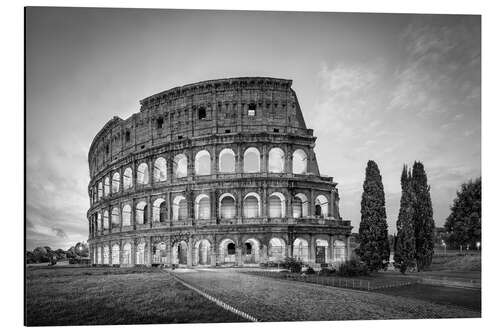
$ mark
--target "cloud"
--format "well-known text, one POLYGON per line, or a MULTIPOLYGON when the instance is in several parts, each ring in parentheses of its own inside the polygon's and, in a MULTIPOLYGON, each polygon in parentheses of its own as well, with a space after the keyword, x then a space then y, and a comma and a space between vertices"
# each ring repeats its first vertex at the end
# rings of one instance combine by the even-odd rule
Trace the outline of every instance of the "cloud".
POLYGON ((57 237, 63 238, 65 238, 63 239, 68 238, 68 237, 64 230, 60 228, 53 227, 52 230, 55 232, 57 237))

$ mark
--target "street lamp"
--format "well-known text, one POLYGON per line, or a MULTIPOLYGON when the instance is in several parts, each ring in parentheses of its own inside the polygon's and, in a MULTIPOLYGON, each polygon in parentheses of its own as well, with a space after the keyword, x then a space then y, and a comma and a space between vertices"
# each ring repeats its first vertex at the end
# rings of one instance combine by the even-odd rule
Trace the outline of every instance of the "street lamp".
POLYGON ((481 244, 482 243, 478 241, 477 243, 476 241, 476 246, 479 251, 480 251, 481 244))
POLYGON ((446 256, 446 244, 444 240, 442 240, 442 245, 444 248, 444 253, 446 256))

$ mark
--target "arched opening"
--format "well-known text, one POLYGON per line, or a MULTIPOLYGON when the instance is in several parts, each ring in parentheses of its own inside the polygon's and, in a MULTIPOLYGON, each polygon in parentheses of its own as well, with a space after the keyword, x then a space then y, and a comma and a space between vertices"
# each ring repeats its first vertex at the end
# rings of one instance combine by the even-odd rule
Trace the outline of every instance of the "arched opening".
POLYGON ((117 228, 119 228, 120 224, 119 217, 119 209, 116 207, 115 206, 112 210, 111 215, 111 227, 112 229, 117 228))
POLYGON ((323 239, 317 239, 316 242, 316 258, 315 262, 321 264, 323 264, 327 262, 328 254, 328 250, 327 252, 328 246, 328 241, 323 239))
POLYGON ((251 148, 246 149, 244 153, 244 165, 243 169, 245 173, 255 173, 260 172, 260 153, 258 149, 254 147, 249 147, 251 148))
POLYGON ((137 183, 143 185, 148 184, 149 182, 149 173, 148 166, 146 163, 142 163, 138 166, 137 171, 137 183))
POLYGON ((122 210, 122 226, 130 226, 131 224, 131 206, 127 204, 127 205, 124 206, 122 210))
POLYGON ((185 241, 181 241, 179 242, 174 244, 172 251, 173 255, 173 262, 174 264, 183 265, 187 265, 188 247, 186 242, 185 241))
POLYGON ((123 247, 122 260, 122 264, 126 266, 128 266, 132 265, 132 260, 131 255, 132 253, 131 248, 131 244, 127 242, 123 247))
POLYGON ((275 192, 270 195, 269 200, 269 217, 272 218, 280 218, 285 217, 285 198, 283 194, 279 192, 275 192))
POLYGON ((173 164, 173 173, 175 178, 182 178, 187 177, 187 157, 183 154, 179 154, 174 157, 173 164))
POLYGON ((152 250, 153 256, 153 263, 156 264, 164 264, 168 263, 168 257, 167 246, 165 242, 161 242, 154 244, 152 250))
POLYGON ((148 222, 147 206, 146 202, 142 201, 136 205, 135 218, 135 223, 138 224, 144 224, 148 222))
POLYGON ((165 158, 161 157, 160 157, 155 160, 153 168, 154 168, 153 172, 153 176, 154 182, 162 182, 167 180, 167 163, 165 158))
POLYGON ((211 173, 211 161, 209 152, 205 150, 202 150, 197 153, 195 157, 195 175, 200 175, 198 176, 206 175, 210 175, 211 173))
POLYGON ((97 249, 97 258, 96 263, 100 265, 101 264, 103 264, 102 257, 102 249, 103 248, 99 247, 97 249))
POLYGON ((103 195, 103 184, 101 180, 98 184, 98 200, 102 199, 103 195))
POLYGON ((112 177, 112 185, 111 189, 112 193, 117 193, 119 192, 120 184, 120 174, 117 172, 115 172, 112 177))
POLYGON ((200 107, 198 110, 198 118, 199 120, 203 120, 207 118, 207 113, 205 107, 200 107))
POLYGON ((166 207, 166 201, 162 198, 157 198, 153 203, 153 222, 166 222, 167 218, 166 219, 167 214, 166 207))
POLYGON ((293 244, 293 257, 305 263, 309 261, 309 254, 308 243, 305 239, 301 238, 296 238, 293 244))
POLYGON ((102 215, 99 211, 97 214, 97 223, 98 231, 102 231, 103 230, 103 226, 102 215))
POLYGON ((283 173, 284 171, 284 157, 285 155, 282 149, 275 147, 276 148, 272 148, 269 152, 269 156, 268 171, 271 173, 283 173))
POLYGON ((198 241, 195 245, 195 253, 194 264, 197 265, 210 265, 211 263, 211 245, 209 241, 205 239, 204 239, 200 241, 198 241))
POLYGON ((294 174, 305 174, 307 171, 307 156, 305 152, 301 149, 296 149, 293 154, 292 169, 294 174))
POLYGON ((328 202, 327 198, 323 195, 318 195, 315 200, 315 215, 317 216, 324 217, 328 216, 328 202))
POLYGON ((334 261, 338 261, 342 262, 346 261, 346 247, 345 242, 339 240, 335 240, 334 243, 334 250, 333 248, 334 254, 334 261))
POLYGON ((112 260, 111 264, 114 265, 119 265, 120 263, 120 247, 118 244, 114 244, 112 247, 111 252, 112 260))
POLYGON ((244 244, 243 251, 243 262, 249 264, 255 264, 259 262, 260 258, 259 253, 259 249, 260 245, 258 241, 253 238, 249 238, 251 239, 246 240, 244 244))
POLYGON ((173 217, 171 218, 175 221, 180 220, 185 220, 187 217, 187 202, 184 196, 179 195, 174 198, 172 207, 172 211, 173 217))
POLYGON ((304 193, 298 193, 293 197, 292 202, 292 210, 293 216, 294 218, 298 218, 305 217, 309 215, 308 211, 309 207, 308 203, 307 198, 304 193))
POLYGON ((105 177, 104 184, 104 195, 105 197, 109 196, 110 192, 110 179, 109 177, 105 177))
POLYGON ((208 195, 204 194, 201 194, 196 197, 195 202, 195 219, 205 220, 206 219, 210 219, 210 201, 208 195))
POLYGON ((243 203, 243 216, 246 218, 255 218, 260 216, 260 198, 258 194, 253 192, 252 193, 248 193, 244 198, 243 203))
POLYGON ((132 169, 129 167, 125 169, 123 176, 123 186, 125 190, 128 189, 132 188, 132 183, 133 185, 132 178, 132 169))
POLYGON ((219 156, 219 172, 224 173, 234 173, 235 171, 235 155, 232 149, 228 148, 224 148, 220 153, 219 156))
POLYGON ((236 261, 236 249, 234 241, 230 239, 224 239, 220 244, 221 262, 226 263, 235 263, 236 261))
POLYGON ((106 265, 110 265, 110 249, 108 245, 105 245, 103 248, 103 264, 106 265))
POLYGON ((273 238, 269 241, 269 245, 268 252, 269 261, 273 262, 277 262, 281 261, 285 258, 286 254, 286 244, 284 240, 280 238, 273 238))
POLYGON ((136 265, 144 265, 146 264, 145 251, 145 245, 147 245, 143 242, 142 242, 138 244, 136 248, 136 265))
POLYGON ((224 194, 220 197, 220 217, 223 219, 229 219, 234 218, 236 214, 236 210, 235 199, 231 194, 228 193, 224 194))
POLYGON ((109 214, 108 210, 105 210, 103 213, 103 230, 109 230, 109 214))

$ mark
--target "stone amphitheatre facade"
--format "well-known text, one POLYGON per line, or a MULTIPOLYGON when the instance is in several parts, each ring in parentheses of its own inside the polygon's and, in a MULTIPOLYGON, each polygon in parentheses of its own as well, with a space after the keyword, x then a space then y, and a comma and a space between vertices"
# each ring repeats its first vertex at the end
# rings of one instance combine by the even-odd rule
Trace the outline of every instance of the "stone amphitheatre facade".
POLYGON ((96 135, 91 145, 88 157, 91 180, 88 187, 91 207, 88 211, 90 252, 93 264, 129 266, 134 265, 241 266, 283 261, 285 257, 296 257, 311 266, 337 265, 349 256, 350 221, 340 218, 336 185, 331 177, 320 175, 314 151, 315 141, 313 130, 306 127, 296 94, 291 88, 292 80, 256 77, 206 81, 175 88, 142 99, 140 111, 127 119, 113 118, 96 135))

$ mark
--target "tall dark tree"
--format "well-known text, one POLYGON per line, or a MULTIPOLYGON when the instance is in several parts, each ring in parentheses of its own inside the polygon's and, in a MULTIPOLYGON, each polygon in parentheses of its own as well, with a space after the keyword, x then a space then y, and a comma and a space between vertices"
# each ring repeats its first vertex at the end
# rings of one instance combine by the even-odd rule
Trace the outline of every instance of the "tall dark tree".
POLYGON ((466 246, 468 245, 473 248, 476 248, 476 243, 481 240, 481 178, 462 184, 460 191, 457 192, 457 196, 454 200, 453 204, 451 208, 451 212, 445 223, 446 230, 449 234, 448 240, 451 244, 452 247, 466 246))
POLYGON ((356 251, 361 260, 367 265, 370 271, 374 271, 386 268, 389 260, 390 248, 388 237, 388 229, 386 219, 385 198, 381 175, 378 167, 375 161, 368 161, 365 173, 365 178, 361 203, 361 220, 359 230, 359 238, 360 244, 356 251))
POLYGON ((410 184, 415 195, 413 220, 415 239, 415 254, 417 269, 420 271, 430 266, 432 262, 432 258, 434 253, 434 230, 435 226, 433 218, 433 214, 432 203, 430 193, 430 188, 427 182, 427 178, 424 166, 421 162, 415 162, 413 166, 410 184))
POLYGON ((415 242, 413 221, 414 209, 413 207, 415 198, 411 184, 411 174, 408 173, 407 166, 404 165, 401 177, 401 187, 402 193, 400 203, 400 208, 397 223, 397 234, 394 246, 394 264, 403 274, 410 268, 415 267, 415 242))

